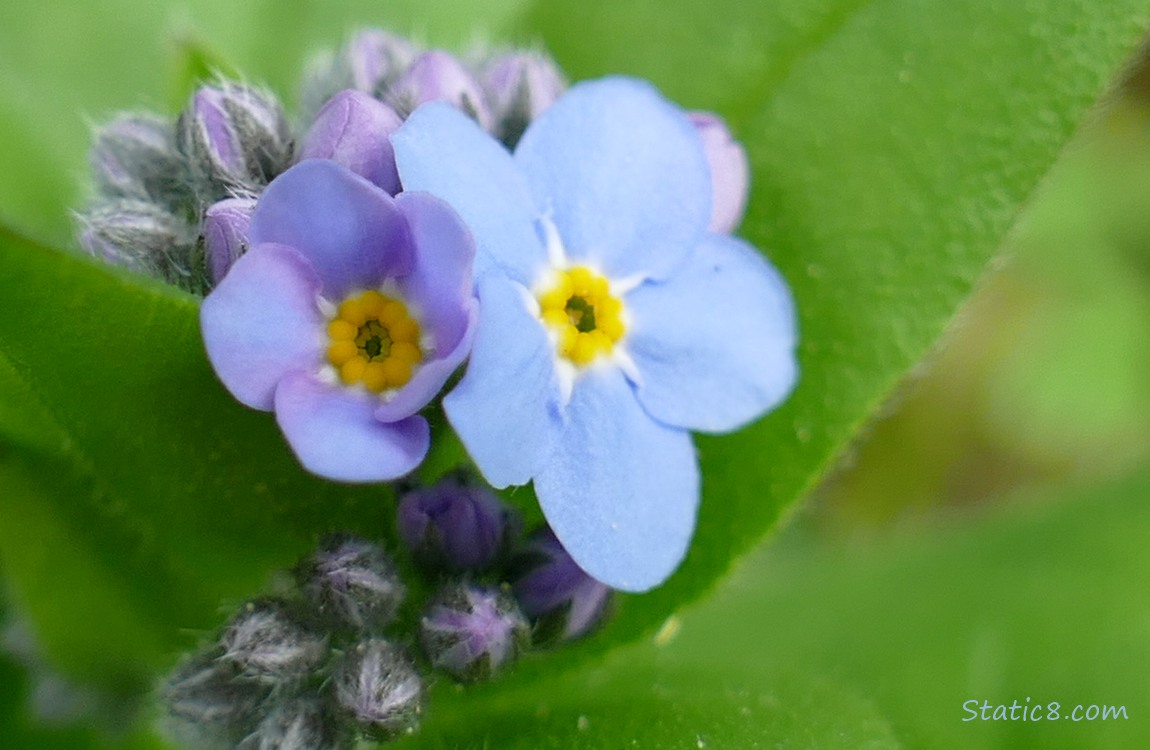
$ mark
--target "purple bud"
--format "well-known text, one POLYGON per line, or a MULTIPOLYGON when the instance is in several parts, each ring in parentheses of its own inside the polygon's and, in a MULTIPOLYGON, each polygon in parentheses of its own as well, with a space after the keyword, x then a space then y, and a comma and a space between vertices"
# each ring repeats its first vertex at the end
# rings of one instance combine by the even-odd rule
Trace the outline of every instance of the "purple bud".
POLYGON ((378 545, 348 536, 339 535, 328 538, 314 555, 299 566, 296 571, 302 590, 310 603, 322 616, 334 618, 340 627, 348 627, 365 632, 377 632, 393 621, 405 595, 405 589, 386 553, 378 545))
POLYGON ((366 29, 355 34, 338 52, 321 55, 309 64, 301 89, 301 108, 305 115, 317 112, 332 96, 345 89, 354 89, 373 97, 380 97, 416 56, 417 50, 411 43, 403 38, 379 29, 366 29))
POLYGON ((442 670, 463 681, 487 680, 515 660, 530 640, 530 626, 510 594, 497 588, 476 586, 465 583, 454 583, 443 588, 430 603, 421 620, 420 639, 424 652, 435 668, 442 670))
POLYGON ((537 621, 540 633, 553 634, 561 640, 573 640, 590 632, 605 617, 611 598, 612 590, 583 571, 570 556, 549 527, 545 527, 532 534, 525 544, 521 558, 526 571, 518 576, 513 585, 514 594, 522 609, 532 620, 537 621))
POLYGON ((744 213, 749 185, 749 171, 747 155, 741 144, 733 138, 724 120, 715 114, 706 112, 690 112, 687 117, 695 127, 702 140, 711 174, 712 190, 712 212, 709 230, 718 233, 729 233, 737 227, 744 213))
POLYGON ((402 498, 397 510, 397 525, 400 536, 419 564, 433 571, 444 570, 454 572, 477 571, 488 567, 503 557, 519 530, 518 514, 484 486, 470 483, 458 476, 447 476, 431 486, 411 491, 402 498))
POLYGON ((223 653, 220 658, 221 663, 234 665, 241 677, 267 684, 290 683, 304 679, 321 666, 328 653, 327 638, 308 629, 284 602, 273 600, 257 600, 246 604, 226 626, 221 642, 223 653))
POLYGON ((187 203, 190 198, 186 191, 182 174, 183 162, 176 147, 174 121, 150 114, 125 114, 119 116, 96 131, 90 158, 96 190, 104 197, 129 198, 159 203, 170 208, 175 208, 187 203))
POLYGON ((215 203, 209 207, 205 214, 202 228, 207 266, 213 285, 219 283, 233 264, 248 248, 248 234, 250 223, 257 201, 251 198, 230 198, 215 203))
POLYGON ((537 117, 556 100, 566 87, 562 74, 552 60, 543 53, 521 52, 499 56, 488 62, 483 75, 483 82, 495 124, 495 132, 509 147, 513 147, 529 123, 537 117))
POLYGON ((391 107, 359 91, 349 89, 335 94, 319 112, 304 139, 299 159, 317 158, 333 160, 366 178, 390 194, 396 195, 401 189, 393 150, 388 136, 402 125, 402 119, 391 107))
POLYGON ((432 101, 443 101, 455 106, 474 119, 487 131, 492 128, 492 118, 485 101, 485 97, 477 80, 454 56, 440 50, 431 50, 423 53, 412 63, 387 93, 387 99, 402 116, 406 117, 420 105, 432 101))
POLYGON ((180 116, 177 126, 178 145, 188 160, 192 186, 203 203, 211 203, 223 198, 259 190, 288 166, 292 156, 293 144, 284 112, 272 94, 243 84, 225 83, 217 87, 203 87, 193 95, 188 106, 180 116))
POLYGON ((357 644, 353 650, 347 653, 334 678, 334 690, 338 705, 352 717, 366 733, 378 740, 388 739, 401 733, 413 731, 422 712, 423 682, 415 668, 398 647, 382 639, 368 639, 357 644))
POLYGON ((194 270, 194 230, 187 222, 153 203, 130 199, 124 199, 97 204, 80 216, 81 228, 79 243, 89 253, 107 262, 174 283, 195 290, 201 282, 194 270))
POLYGON ((220 662, 207 653, 199 653, 183 661, 161 686, 159 692, 166 714, 162 724, 164 731, 183 746, 233 747, 249 733, 270 693, 270 688, 249 682, 238 681, 231 666, 220 662))
POLYGON ((351 738, 341 732, 323 701, 313 698, 293 698, 277 706, 260 722, 253 733, 237 746, 237 750, 341 750, 352 747, 351 738))

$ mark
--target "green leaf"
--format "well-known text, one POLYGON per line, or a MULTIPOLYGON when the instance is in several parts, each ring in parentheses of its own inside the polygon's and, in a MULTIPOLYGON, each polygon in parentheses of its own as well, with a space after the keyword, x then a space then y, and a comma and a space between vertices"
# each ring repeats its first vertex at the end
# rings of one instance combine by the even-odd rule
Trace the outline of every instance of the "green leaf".
POLYGON ((662 589, 628 601, 606 635, 590 650, 634 636, 659 624, 673 609, 701 594, 811 487, 899 380, 929 351, 985 266, 1015 215, 1089 106, 1099 95, 1140 36, 1150 10, 1146 0, 1101 4, 1084 2, 986 3, 974 0, 925 4, 911 0, 673 3, 657 0, 537 3, 523 33, 539 33, 574 79, 619 71, 648 77, 685 107, 717 108, 747 145, 753 168, 751 202, 741 233, 768 254, 793 286, 800 318, 800 381, 795 393, 781 409, 733 437, 697 438, 704 474, 704 497, 696 536, 685 565, 662 589))

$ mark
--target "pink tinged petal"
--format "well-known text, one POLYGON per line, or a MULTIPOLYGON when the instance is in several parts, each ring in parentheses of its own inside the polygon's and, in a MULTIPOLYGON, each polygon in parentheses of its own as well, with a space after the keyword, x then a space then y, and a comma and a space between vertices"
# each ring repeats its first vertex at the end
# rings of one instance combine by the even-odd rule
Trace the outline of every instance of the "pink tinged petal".
POLYGON ((556 445, 564 425, 559 377, 556 370, 554 349, 542 324, 528 308, 524 288, 496 272, 481 279, 479 284, 480 318, 467 372, 457 386, 443 398, 443 406, 448 419, 488 483, 498 488, 526 483, 545 463, 556 445))
POLYGON ((616 367, 590 368, 575 387, 568 409, 568 426, 549 462, 534 478, 535 490, 548 523, 576 563, 590 575, 613 588, 635 592, 646 591, 664 582, 682 561, 694 530, 700 487, 696 455, 689 433, 657 423, 640 407, 628 382, 616 367))
POLYGON ((642 81, 615 77, 575 85, 532 123, 517 146, 514 159, 526 175, 537 204, 550 213, 570 258, 595 264, 612 277, 666 277, 693 247, 711 219, 710 174, 700 137, 682 112, 642 81))
POLYGON ((475 274, 476 280, 493 268, 500 269, 511 278, 529 287, 535 283, 548 262, 547 253, 534 224, 538 214, 524 178, 505 149, 458 110, 441 103, 432 103, 422 107, 412 114, 392 139, 400 174, 405 190, 429 192, 447 202, 460 216, 474 237, 477 251, 475 274))
POLYGON ((376 409, 376 418, 389 422, 411 415, 430 402, 469 353, 478 320, 478 303, 474 296, 471 271, 474 259, 474 245, 470 235, 455 213, 447 204, 428 194, 407 192, 397 197, 397 204, 407 220, 415 250, 415 265, 410 274, 398 280, 401 294, 419 312, 425 332, 431 333, 435 349, 426 354, 424 362, 415 369, 412 379, 389 400, 376 409))
POLYGON ((643 284, 624 298, 631 321, 625 342, 638 370, 637 396, 650 415, 671 426, 710 432, 732 431, 777 406, 791 391, 797 378, 796 345, 797 335, 794 305, 788 286, 775 269, 747 243, 729 236, 711 234, 699 245, 687 263, 665 282, 643 284))
POLYGON ((353 90, 345 90, 335 95, 319 112, 304 139, 299 159, 329 159, 364 177, 393 196, 401 190, 389 135, 400 127, 402 120, 392 108, 364 93, 353 90))
POLYGON ((203 301, 200 312, 201 324, 207 355, 221 381, 236 398, 247 406, 266 411, 273 409, 276 384, 289 373, 297 371, 317 371, 322 363, 325 339, 324 320, 315 303, 320 281, 307 261, 293 248, 264 243, 238 259, 223 280, 203 301))
POLYGON ((707 112, 690 112, 687 116, 698 132, 702 140, 711 174, 712 196, 712 209, 709 230, 716 233, 730 233, 738 226, 744 214, 749 186, 749 169, 747 155, 741 144, 733 138, 724 120, 715 114, 707 112))
POLYGON ((273 242, 294 247, 310 262, 323 284, 322 294, 336 302, 352 291, 376 287, 389 277, 409 273, 413 261, 406 224, 392 197, 364 178, 329 160, 311 159, 297 164, 274 180, 262 194, 252 219, 249 237, 252 243, 273 242))
POLYGON ((323 383, 309 373, 293 372, 281 381, 275 393, 276 419, 289 444, 304 467, 317 475, 344 482, 368 482, 387 481, 406 475, 417 467, 427 452, 431 440, 427 420, 417 416, 390 423, 380 422, 372 415, 378 399, 365 393, 323 383))

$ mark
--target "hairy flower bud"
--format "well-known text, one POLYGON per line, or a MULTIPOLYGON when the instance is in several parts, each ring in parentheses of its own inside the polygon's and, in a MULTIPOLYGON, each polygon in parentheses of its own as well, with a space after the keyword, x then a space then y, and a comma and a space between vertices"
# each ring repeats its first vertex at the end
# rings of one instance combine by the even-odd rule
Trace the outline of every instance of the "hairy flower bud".
POLYGON ((303 80, 300 101, 305 116, 318 112, 328 100, 342 90, 353 89, 379 99, 419 52, 406 39, 380 29, 366 29, 357 33, 337 52, 318 56, 309 65, 303 80))
POLYGON ((612 589, 588 575, 576 564, 549 527, 545 527, 532 534, 526 543, 520 557, 522 573, 515 580, 513 586, 514 595, 527 616, 537 623, 537 630, 542 640, 557 638, 561 640, 572 640, 587 634, 604 618, 611 599, 612 589))
POLYGON ((493 117, 495 133, 508 147, 513 148, 528 125, 556 100, 566 87, 562 74, 552 60, 544 54, 533 52, 521 52, 503 55, 493 58, 485 65, 482 80, 493 117))
POLYGON ((348 89, 333 96, 318 113, 301 146, 300 159, 315 158, 330 159, 366 178, 392 195, 397 194, 401 188, 393 150, 388 136, 402 125, 402 120, 391 107, 359 91, 348 89))
POLYGON ((178 145, 188 160, 191 185, 202 203, 212 203, 223 198, 259 190, 288 166, 293 154, 293 144, 285 114, 273 94, 244 84, 224 83, 214 87, 201 87, 192 97, 186 109, 181 113, 177 128, 178 145))
POLYGON ((505 504, 489 488, 468 482, 459 475, 445 477, 432 486, 413 490, 402 497, 397 510, 397 525, 401 537, 418 563, 428 569, 454 572, 477 571, 489 567, 504 555, 519 530, 519 520, 515 511, 505 504))
POLYGON ((692 112, 687 115, 702 140, 711 175, 712 191, 712 212, 709 230, 718 233, 729 233, 737 227, 744 213, 749 185, 749 171, 747 155, 741 144, 733 138, 724 120, 717 115, 707 112, 692 112))
POLYGON ((212 204, 205 213, 202 230, 207 267, 212 283, 217 284, 222 280, 231 266, 248 248, 248 231, 257 200, 250 198, 229 198, 212 204))
POLYGON ((290 683, 304 679, 321 666, 328 653, 327 638, 306 628, 284 602, 267 599, 247 603, 229 622, 221 639, 223 651, 220 661, 234 665, 242 677, 269 684, 290 683))
POLYGON ((173 210, 186 209, 190 200, 183 175, 183 161, 177 149, 175 139, 175 125, 172 120, 146 113, 142 114, 123 114, 96 130, 90 157, 94 183, 99 196, 110 198, 128 198, 154 202, 173 210))
POLYGON ((112 264, 120 266, 193 289, 198 283, 194 259, 194 231, 188 223, 153 203, 132 199, 124 199, 96 204, 79 217, 82 227, 79 239, 81 245, 87 252, 112 264))
POLYGON ((433 666, 464 682, 488 679, 514 661, 530 640, 530 626, 512 597, 502 589, 455 582, 441 589, 426 609, 420 625, 420 643, 433 666))
POLYGON ((393 621, 405 595, 405 589, 391 561, 380 546, 364 540, 338 534, 326 540, 315 554, 300 565, 296 571, 302 590, 309 601, 322 616, 335 618, 339 625, 364 632, 377 632, 393 621))
POLYGON ((352 747, 352 738, 340 731, 326 704, 318 698, 294 698, 280 704, 265 717, 251 734, 238 746, 237 750, 343 750, 352 747))
POLYGON ((219 661, 213 653, 197 653, 184 660, 162 684, 158 692, 166 713, 162 725, 165 731, 183 746, 232 748, 249 733, 270 693, 270 687, 236 679, 236 672, 232 665, 219 661))
POLYGON ((358 724, 364 732, 375 739, 383 740, 415 729, 422 710, 423 683, 416 669, 397 646, 382 639, 372 638, 359 643, 346 655, 334 678, 334 689, 337 702, 358 724))
POLYGON ((388 91, 385 99, 405 118, 420 105, 432 101, 442 101, 453 105, 475 120, 487 131, 492 128, 492 118, 486 103, 484 94, 476 78, 455 57, 444 51, 430 50, 417 57, 388 91))

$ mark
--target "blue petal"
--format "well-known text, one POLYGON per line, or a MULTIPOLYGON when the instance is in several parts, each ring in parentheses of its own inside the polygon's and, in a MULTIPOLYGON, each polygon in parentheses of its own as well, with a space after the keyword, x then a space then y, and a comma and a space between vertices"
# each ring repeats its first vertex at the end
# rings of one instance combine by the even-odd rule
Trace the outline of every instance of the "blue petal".
POLYGON ((262 194, 252 217, 250 239, 252 243, 271 242, 295 247, 311 264, 322 281, 324 295, 337 301, 352 291, 376 287, 389 277, 408 273, 412 263, 410 243, 405 222, 390 195, 364 178, 331 161, 315 159, 301 162, 275 179, 262 194))
POLYGON ((538 206, 551 214, 570 259, 591 262, 612 277, 648 276, 662 279, 682 260, 707 227, 711 213, 710 174, 701 139, 682 111, 667 102, 648 84, 626 78, 607 78, 574 86, 527 128, 514 157, 526 174, 538 206))
POLYGON ((478 319, 477 303, 473 293, 472 274, 474 247, 471 237, 455 212, 444 202, 426 193, 404 192, 397 197, 397 204, 407 220, 415 250, 415 262, 411 273, 399 279, 398 284, 404 299, 418 310, 424 331, 432 335, 434 348, 415 370, 411 380, 390 400, 381 404, 375 412, 378 419, 389 422, 409 416, 430 402, 469 353, 478 319))
POLYGON ((324 320, 315 303, 320 281, 306 260, 293 248, 266 244, 257 246, 237 260, 225 277, 203 301, 200 313, 202 331, 208 357, 221 381, 238 400, 248 406, 265 411, 273 410, 275 386, 287 373, 297 370, 317 371, 322 364, 324 340, 324 320))
POLYGON ((457 109, 438 101, 419 107, 391 138, 404 190, 427 191, 449 203, 459 214, 474 236, 477 250, 475 275, 477 279, 495 266, 514 279, 529 287, 535 283, 547 262, 546 251, 536 232, 534 222, 538 214, 525 182, 507 151, 473 121, 457 109))
POLYGON ((653 417, 667 424, 692 430, 719 432, 733 430, 773 408, 789 394, 797 378, 795 313, 791 295, 783 278, 751 246, 730 236, 709 234, 684 265, 666 282, 642 284, 624 298, 630 321, 625 343, 638 369, 637 394, 640 402, 653 417))
POLYGON ((618 368, 589 369, 575 387, 568 409, 569 425, 548 465, 535 476, 535 489, 546 519, 574 560, 589 574, 612 587, 628 591, 646 591, 662 583, 682 561, 693 533, 699 497, 699 475, 694 448, 688 432, 667 427, 652 419, 636 401, 632 389, 618 368))
POLYGON ((556 371, 554 349, 542 324, 529 309, 525 289, 498 273, 492 273, 479 281, 480 317, 467 371, 462 380, 442 401, 448 419, 487 481, 497 488, 526 483, 549 457, 563 428, 560 382, 556 371))
POLYGON ((317 475, 345 482, 370 482, 391 480, 403 476, 417 467, 427 453, 430 439, 429 426, 424 418, 417 416, 386 424, 374 419, 373 412, 378 399, 356 391, 323 383, 310 374, 296 372, 288 375, 280 382, 275 395, 276 418, 288 442, 304 467, 317 475))

